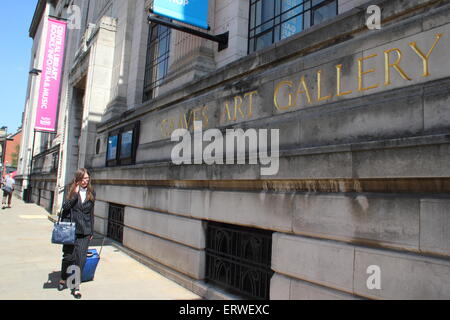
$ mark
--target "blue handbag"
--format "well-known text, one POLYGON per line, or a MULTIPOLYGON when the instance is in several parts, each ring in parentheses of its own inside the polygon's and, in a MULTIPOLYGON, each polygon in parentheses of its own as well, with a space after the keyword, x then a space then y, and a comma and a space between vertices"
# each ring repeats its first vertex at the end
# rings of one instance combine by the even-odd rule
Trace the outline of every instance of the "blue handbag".
POLYGON ((52 234, 51 242, 55 244, 74 244, 76 239, 76 230, 75 223, 71 221, 73 220, 71 214, 70 222, 63 222, 59 221, 61 220, 62 210, 59 215, 58 220, 54 225, 54 226, 52 234))

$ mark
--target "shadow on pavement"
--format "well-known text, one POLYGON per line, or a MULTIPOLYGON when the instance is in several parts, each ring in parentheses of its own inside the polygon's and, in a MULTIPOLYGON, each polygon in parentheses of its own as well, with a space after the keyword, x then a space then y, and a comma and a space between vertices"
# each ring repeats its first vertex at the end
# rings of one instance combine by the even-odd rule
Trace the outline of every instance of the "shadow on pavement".
POLYGON ((90 241, 89 246, 102 246, 102 243, 104 246, 108 246, 112 244, 112 240, 110 238, 99 236, 94 236, 94 238, 90 241))
POLYGON ((43 285, 43 289, 57 289, 58 287, 58 283, 60 279, 61 272, 59 271, 54 271, 48 275, 48 281, 43 285))
POLYGON ((113 242, 113 240, 105 236, 106 237, 104 237, 100 235, 95 235, 93 239, 91 240, 89 244, 89 248, 96 247, 100 247, 98 253, 101 254, 102 248, 104 246, 111 246, 113 242))
MULTIPOLYGON (((61 273, 60 271, 53 271, 52 273, 48 274, 48 281, 43 284, 43 288, 46 289, 57 289, 59 281, 60 281, 61 273)), ((90 242, 88 247, 92 247, 109 246, 111 245, 113 241, 109 238, 96 235, 90 242)))

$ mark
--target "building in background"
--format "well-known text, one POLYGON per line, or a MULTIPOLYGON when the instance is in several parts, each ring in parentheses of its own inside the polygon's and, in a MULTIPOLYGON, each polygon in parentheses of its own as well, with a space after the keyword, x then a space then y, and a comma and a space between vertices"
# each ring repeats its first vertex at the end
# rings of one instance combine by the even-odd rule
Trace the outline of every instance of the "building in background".
POLYGON ((0 128, 0 171, 2 178, 4 175, 5 168, 4 167, 5 153, 7 142, 7 138, 8 136, 7 131, 7 127, 5 126, 0 128))
POLYGON ((17 132, 13 134, 8 135, 5 145, 5 153, 3 165, 3 175, 11 173, 17 170, 19 154, 20 152, 20 145, 22 134, 21 128, 19 128, 17 132))
POLYGON ((209 1, 209 34, 229 34, 228 48, 219 51, 217 43, 147 21, 151 0, 71 0, 63 1, 39 1, 29 33, 34 40, 30 70, 42 67, 42 47, 48 15, 70 20, 79 11, 76 25, 68 30, 65 61, 59 105, 58 129, 55 134, 34 133, 32 126, 40 73, 30 76, 26 106, 17 193, 23 195, 30 185, 33 200, 55 213, 62 203, 64 189, 79 166, 91 170, 96 193, 95 230, 122 244, 125 250, 203 297, 240 297, 270 299, 450 299, 450 202, 449 198, 450 172, 450 54, 450 4, 440 0, 379 0, 383 20, 381 30, 368 30, 366 9, 373 1, 359 0, 257 0, 209 1), (192 130, 195 120, 202 121, 204 129, 218 128, 225 136, 227 129, 279 129, 279 172, 272 176, 261 176, 261 164, 173 165, 170 155, 176 142, 171 141, 171 134, 176 128, 192 130))

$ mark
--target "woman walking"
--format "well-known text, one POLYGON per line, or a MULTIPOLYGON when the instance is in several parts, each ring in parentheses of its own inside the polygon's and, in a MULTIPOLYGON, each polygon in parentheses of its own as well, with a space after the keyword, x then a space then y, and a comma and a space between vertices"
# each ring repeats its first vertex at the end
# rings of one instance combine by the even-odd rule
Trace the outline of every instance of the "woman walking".
POLYGON ((1 185, 3 192, 2 209, 6 209, 6 202, 7 204, 7 208, 11 208, 11 204, 12 196, 14 189, 15 181, 10 175, 6 175, 6 178, 2 179, 1 184, 1 185))
MULTIPOLYGON (((76 230, 76 240, 74 245, 63 245, 63 256, 61 270, 61 279, 58 286, 58 290, 63 290, 66 285, 66 281, 68 277, 67 270, 69 266, 74 265, 78 266, 81 274, 86 261, 88 246, 93 237, 94 221, 94 214, 93 214, 95 199, 95 193, 90 182, 90 174, 86 169, 82 168, 75 173, 75 177, 66 199, 62 206, 63 210, 61 220, 66 221, 71 220, 75 222, 76 230)), ((80 300, 81 294, 79 286, 71 290, 74 297, 80 300)))

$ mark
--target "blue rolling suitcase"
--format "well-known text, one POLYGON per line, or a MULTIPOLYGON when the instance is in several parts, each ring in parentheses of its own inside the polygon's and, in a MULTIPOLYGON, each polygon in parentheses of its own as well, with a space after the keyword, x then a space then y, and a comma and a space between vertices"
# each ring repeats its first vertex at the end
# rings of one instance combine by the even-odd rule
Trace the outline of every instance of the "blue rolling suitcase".
POLYGON ((98 253, 96 249, 88 249, 86 262, 82 273, 81 281, 84 282, 93 280, 98 263, 100 259, 100 255, 103 247, 104 240, 103 238, 102 248, 101 246, 100 253, 98 253))

